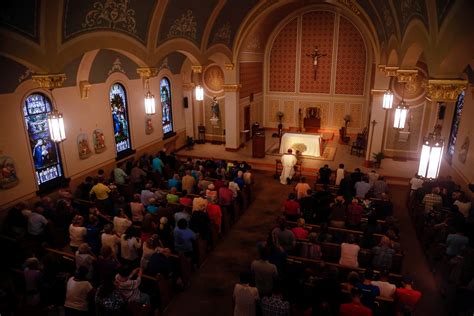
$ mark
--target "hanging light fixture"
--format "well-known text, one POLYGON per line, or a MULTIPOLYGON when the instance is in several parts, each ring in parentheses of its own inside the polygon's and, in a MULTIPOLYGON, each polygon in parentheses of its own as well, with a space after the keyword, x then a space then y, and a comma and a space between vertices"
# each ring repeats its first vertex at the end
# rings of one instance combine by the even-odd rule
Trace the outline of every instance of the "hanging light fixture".
POLYGON ((384 93, 382 107, 384 109, 390 109, 392 108, 393 100, 393 94, 391 90, 389 89, 384 93))
POLYGON ((195 88, 195 99, 198 101, 203 101, 204 99, 204 90, 202 86, 201 85, 197 85, 195 88))
POLYGON ((145 83, 147 91, 144 101, 145 109, 145 113, 148 115, 153 115, 156 113, 155 104, 155 98, 153 94, 152 95, 149 89, 149 79, 147 78, 145 83))
POLYGON ((56 109, 54 103, 54 99, 52 91, 50 88, 50 92, 52 100, 52 110, 48 115, 48 124, 50 133, 50 137, 54 142, 58 143, 64 141, 66 138, 64 121, 63 116, 63 114, 56 109))
POLYGON ((422 147, 420 159, 419 166, 417 174, 421 177, 428 179, 436 179, 438 176, 442 158, 443 150, 443 140, 433 133, 424 139, 422 147))
POLYGON ((408 114, 408 109, 409 111, 408 105, 405 103, 404 98, 405 88, 405 84, 404 82, 403 89, 402 99, 395 110, 395 116, 393 126, 396 129, 404 129, 406 121, 408 114))

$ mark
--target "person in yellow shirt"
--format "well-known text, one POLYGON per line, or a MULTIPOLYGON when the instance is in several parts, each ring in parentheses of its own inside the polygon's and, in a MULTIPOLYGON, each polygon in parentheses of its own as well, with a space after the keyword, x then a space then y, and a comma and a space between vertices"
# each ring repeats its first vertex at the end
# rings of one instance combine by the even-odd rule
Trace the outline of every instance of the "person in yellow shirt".
POLYGON ((111 202, 109 198, 109 194, 112 190, 107 186, 100 180, 98 180, 96 184, 92 187, 89 193, 91 197, 95 196, 96 203, 98 208, 102 211, 106 211, 108 213, 111 211, 112 207, 111 202))

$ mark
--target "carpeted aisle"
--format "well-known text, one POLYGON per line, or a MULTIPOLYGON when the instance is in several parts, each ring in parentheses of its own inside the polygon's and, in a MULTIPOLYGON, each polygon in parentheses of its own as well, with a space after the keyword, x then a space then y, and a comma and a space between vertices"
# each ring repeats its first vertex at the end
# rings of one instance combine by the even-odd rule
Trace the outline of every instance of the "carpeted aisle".
POLYGON ((165 315, 232 315, 232 296, 233 288, 239 277, 239 273, 249 268, 251 261, 255 259, 257 255, 256 245, 257 241, 266 239, 266 235, 275 224, 275 220, 280 211, 281 204, 284 199, 292 190, 293 186, 282 185, 269 174, 256 171, 254 173, 256 183, 254 192, 256 199, 224 238, 218 244, 193 278, 190 287, 175 297, 165 312, 165 315))

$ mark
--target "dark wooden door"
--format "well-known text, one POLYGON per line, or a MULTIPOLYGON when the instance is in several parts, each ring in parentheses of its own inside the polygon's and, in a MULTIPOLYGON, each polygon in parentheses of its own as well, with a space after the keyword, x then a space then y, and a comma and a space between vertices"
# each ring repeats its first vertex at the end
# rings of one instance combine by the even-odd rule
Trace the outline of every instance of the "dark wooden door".
MULTIPOLYGON (((244 108, 244 130, 250 130, 250 106, 248 106, 244 108)), ((245 138, 246 138, 245 141, 248 141, 250 138, 250 133, 248 132, 244 134, 246 135, 245 138)))

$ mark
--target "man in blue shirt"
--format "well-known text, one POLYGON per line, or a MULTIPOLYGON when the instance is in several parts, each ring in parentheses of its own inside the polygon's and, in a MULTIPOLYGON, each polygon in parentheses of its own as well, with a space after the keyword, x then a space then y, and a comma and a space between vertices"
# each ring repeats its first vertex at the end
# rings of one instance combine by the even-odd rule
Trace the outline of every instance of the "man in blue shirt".
POLYGON ((372 309, 373 311, 376 297, 380 295, 380 289, 376 286, 371 284, 373 277, 373 270, 371 269, 367 269, 364 273, 364 281, 360 283, 356 284, 356 288, 360 289, 362 294, 361 299, 362 304, 372 309))
POLYGON ((174 238, 175 249, 178 253, 182 253, 190 257, 193 251, 193 243, 196 239, 196 236, 194 232, 188 228, 187 220, 183 218, 178 221, 177 226, 174 230, 173 234, 174 238))
POLYGON ((446 241, 446 252, 447 256, 452 257, 459 256, 462 252, 467 246, 469 242, 469 239, 465 236, 461 230, 459 228, 455 234, 449 234, 446 241))
POLYGON ((152 161, 152 168, 153 172, 159 172, 161 175, 163 167, 163 163, 161 159, 157 156, 152 161))

